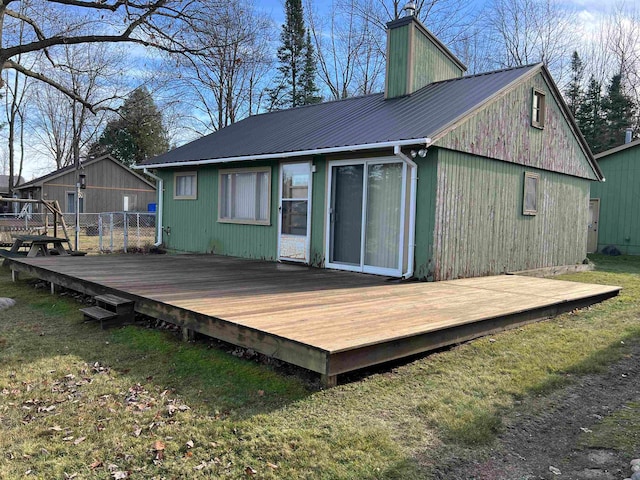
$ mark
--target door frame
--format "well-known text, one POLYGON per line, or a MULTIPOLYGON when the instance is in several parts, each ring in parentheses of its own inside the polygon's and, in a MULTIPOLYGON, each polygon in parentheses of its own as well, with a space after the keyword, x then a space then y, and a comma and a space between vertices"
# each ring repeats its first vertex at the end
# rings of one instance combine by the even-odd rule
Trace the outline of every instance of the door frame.
POLYGON ((280 162, 278 165, 279 172, 278 177, 278 209, 277 220, 278 224, 277 229, 277 261, 293 262, 309 264, 310 260, 311 234, 312 193, 313 177, 313 164, 310 159, 309 161, 294 161, 280 162), (284 166, 291 164, 307 164, 309 171, 308 196, 307 201, 307 233, 305 245, 305 256, 304 260, 300 259, 295 259, 281 256, 282 219, 282 212, 283 176, 284 166))
POLYGON ((394 156, 383 156, 379 157, 371 157, 346 160, 340 160, 328 161, 327 170, 326 204, 325 247, 324 251, 325 261, 325 267, 340 270, 397 277, 401 277, 403 273, 404 259, 407 246, 405 242, 407 194, 407 164, 394 156), (398 268, 395 269, 365 265, 364 261, 365 251, 367 213, 366 206, 367 205, 368 169, 369 164, 401 164, 402 166, 399 244, 398 259, 398 268), (330 262, 330 251, 332 232, 331 228, 332 206, 332 200, 333 166, 364 165, 361 232, 360 261, 360 265, 352 265, 330 262))
POLYGON ((590 211, 592 202, 594 206, 594 212, 596 212, 596 228, 594 229, 588 227, 587 238, 587 253, 596 253, 598 250, 599 221, 600 202, 600 198, 589 198, 589 209, 590 211), (589 251, 589 240, 590 230, 594 231, 595 237, 595 248, 593 251, 589 251))

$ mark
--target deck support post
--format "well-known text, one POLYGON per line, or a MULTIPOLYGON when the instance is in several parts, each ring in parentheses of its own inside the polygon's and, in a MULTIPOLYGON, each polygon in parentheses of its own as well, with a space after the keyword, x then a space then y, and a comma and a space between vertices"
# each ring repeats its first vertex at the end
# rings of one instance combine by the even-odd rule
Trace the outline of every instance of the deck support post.
POLYGON ((321 382, 323 387, 327 388, 331 388, 337 386, 337 375, 333 375, 321 374, 321 382))
POLYGON ((13 269, 11 271, 12 280, 13 282, 17 282, 19 278, 19 272, 13 269))
POLYGON ((55 295, 56 291, 56 284, 54 282, 50 282, 50 293, 53 295, 55 295))
POLYGON ((186 327, 182 327, 182 337, 183 341, 187 342, 194 341, 196 332, 193 330, 186 327))

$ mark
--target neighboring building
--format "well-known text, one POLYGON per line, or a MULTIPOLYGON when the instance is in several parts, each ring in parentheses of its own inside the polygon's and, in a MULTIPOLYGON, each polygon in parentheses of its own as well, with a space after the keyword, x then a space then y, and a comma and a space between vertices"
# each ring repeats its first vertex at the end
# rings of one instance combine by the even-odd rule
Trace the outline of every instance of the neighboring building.
POLYGON ((495 274, 526 269, 581 263, 586 257, 587 223, 590 182, 601 180, 600 170, 543 63, 464 77, 465 66, 412 15, 389 23, 385 93, 370 95, 253 116, 148 161, 141 166, 154 170, 162 181, 164 242, 169 249, 273 260, 296 261, 322 267, 393 276, 440 280, 495 274))
POLYGON ((599 251, 608 246, 614 246, 623 254, 640 254, 640 140, 635 140, 596 155, 597 160, 607 181, 592 186, 590 207, 589 252, 599 251))
POLYGON ((76 184, 80 173, 85 175, 87 189, 81 190, 80 207, 80 213, 90 213, 132 211, 147 211, 148 205, 155 202, 156 194, 156 189, 154 184, 110 156, 106 155, 82 161, 79 174, 74 165, 68 166, 23 184, 18 189, 22 198, 44 199, 52 201, 57 200, 63 213, 75 213, 76 203, 76 184))
MULTIPOLYGON (((0 175, 0 197, 8 197, 10 188, 9 183, 10 175, 0 175)), ((5 213, 9 213, 13 212, 14 208, 19 208, 18 204, 14 203, 15 207, 9 202, 4 202, 0 201, 0 214, 5 213)), ((19 176, 17 184, 19 185, 24 183, 24 179, 19 176)), ((14 175, 14 181, 16 178, 14 175)))

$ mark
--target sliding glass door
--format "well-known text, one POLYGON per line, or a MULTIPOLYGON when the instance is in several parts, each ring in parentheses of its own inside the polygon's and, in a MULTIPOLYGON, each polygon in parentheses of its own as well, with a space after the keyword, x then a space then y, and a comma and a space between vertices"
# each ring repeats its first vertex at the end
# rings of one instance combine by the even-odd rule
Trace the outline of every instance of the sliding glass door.
POLYGON ((328 227, 328 258, 327 267, 396 276, 401 276, 402 268, 404 229, 404 208, 406 168, 404 164, 395 160, 374 159, 355 162, 333 162, 330 168, 330 185, 328 227))

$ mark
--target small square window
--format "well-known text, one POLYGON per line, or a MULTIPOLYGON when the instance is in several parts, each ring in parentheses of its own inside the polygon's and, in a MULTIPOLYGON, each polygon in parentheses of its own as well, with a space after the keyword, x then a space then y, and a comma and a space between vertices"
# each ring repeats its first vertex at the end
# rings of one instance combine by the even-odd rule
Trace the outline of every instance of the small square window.
POLYGON ((545 118, 545 94, 539 90, 535 89, 534 88, 532 98, 531 123, 533 127, 540 128, 544 128, 545 118))
POLYGON ((525 172, 524 177, 523 211, 523 215, 536 215, 538 212, 538 187, 540 178, 539 174, 529 172, 525 172))
POLYGON ((271 168, 249 168, 230 170, 221 170, 219 176, 219 193, 218 222, 247 224, 270 225, 271 168))
POLYGON ((183 173, 175 173, 174 178, 174 199, 197 199, 197 172, 185 172, 183 173))

